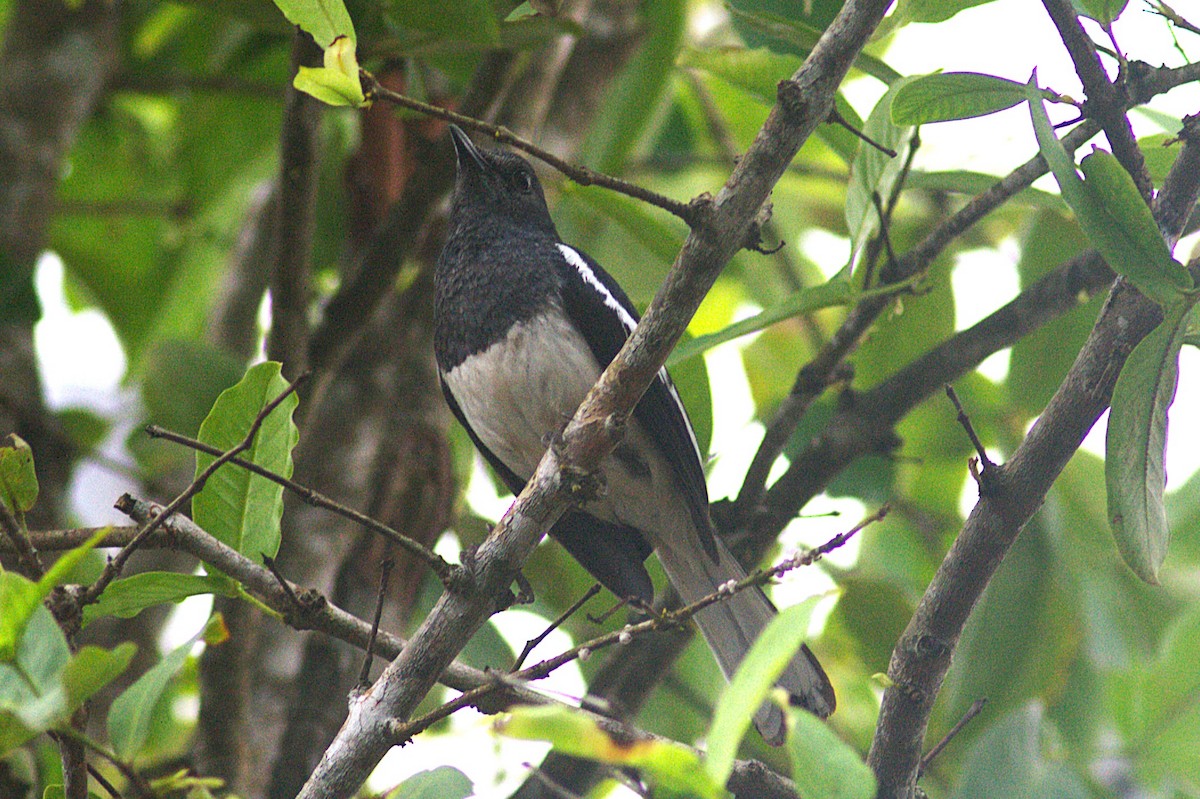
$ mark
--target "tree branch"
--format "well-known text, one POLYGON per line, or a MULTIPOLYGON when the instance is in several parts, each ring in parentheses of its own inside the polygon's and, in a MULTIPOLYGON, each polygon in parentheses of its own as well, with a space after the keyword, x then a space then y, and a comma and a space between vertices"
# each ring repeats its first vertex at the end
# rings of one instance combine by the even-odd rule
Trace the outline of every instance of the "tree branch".
MULTIPOLYGON (((1044 501, 1045 494, 1108 404, 1120 370, 1132 349, 1162 320, 1161 309, 1122 280, 1118 280, 1084 347, 1043 413, 1008 462, 983 472, 979 500, 926 591, 914 615, 893 653, 888 673, 893 685, 885 691, 878 725, 868 761, 877 776, 880 799, 911 799, 914 795, 928 719, 960 635, 974 605, 1020 531, 1044 501)), ((1192 206, 1200 192, 1200 117, 1188 117, 1182 134, 1185 144, 1155 204, 1156 218, 1179 216, 1172 205, 1192 206)), ((1178 229, 1163 234, 1172 243, 1178 229)), ((1200 273, 1200 263, 1193 265, 1193 274, 1200 273)))
POLYGON ((743 246, 762 205, 805 139, 828 114, 836 88, 889 5, 887 0, 850 0, 826 31, 801 69, 781 87, 780 99, 756 139, 716 199, 699 204, 701 223, 694 226, 671 272, 638 327, 585 400, 562 435, 561 446, 551 447, 523 492, 476 554, 474 585, 444 593, 401 655, 393 661, 369 691, 353 703, 346 723, 301 792, 301 798, 351 796, 392 743, 388 732, 394 719, 406 719, 462 645, 498 606, 521 564, 554 521, 566 510, 577 484, 570 475, 590 474, 616 443, 615 433, 662 365, 705 294, 731 256, 743 246))

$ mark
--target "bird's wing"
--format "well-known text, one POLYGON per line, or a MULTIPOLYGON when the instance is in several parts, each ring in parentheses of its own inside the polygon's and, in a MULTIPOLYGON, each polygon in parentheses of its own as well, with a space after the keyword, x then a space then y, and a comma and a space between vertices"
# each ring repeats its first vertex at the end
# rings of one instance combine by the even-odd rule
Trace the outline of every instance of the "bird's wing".
MULTIPOLYGON (((567 511, 548 533, 600 583, 620 599, 636 598, 648 604, 653 601, 653 584, 643 563, 652 550, 641 534, 632 528, 607 522, 577 511, 567 511)), ((476 448, 495 472, 515 496, 519 494, 527 483, 504 464, 477 436, 445 382, 441 381, 444 397, 453 414, 465 429, 476 448)))
MULTIPOLYGON (((683 404, 667 371, 663 367, 634 411, 634 416, 659 447, 670 463, 688 504, 688 508, 705 549, 712 558, 717 557, 708 507, 708 496, 702 465, 702 455, 683 404)), ((589 344, 598 362, 606 367, 616 355, 638 322, 637 310, 615 280, 587 255, 561 243, 557 246, 563 257, 564 267, 573 271, 580 279, 566 279, 563 283, 564 310, 589 344)))

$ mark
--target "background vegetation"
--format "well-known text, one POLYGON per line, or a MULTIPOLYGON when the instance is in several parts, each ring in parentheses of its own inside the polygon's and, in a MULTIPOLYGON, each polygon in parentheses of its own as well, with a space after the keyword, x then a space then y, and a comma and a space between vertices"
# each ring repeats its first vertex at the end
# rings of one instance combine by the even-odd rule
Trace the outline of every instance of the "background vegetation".
MULTIPOLYGON (((797 519, 806 508, 889 513, 827 559, 783 575, 782 601, 822 592, 810 642, 837 687, 840 706, 826 728, 800 716, 790 746, 774 750, 735 729, 710 723, 724 684, 704 646, 678 630, 641 635, 577 661, 595 710, 686 745, 708 739, 709 761, 663 743, 624 772, 567 756, 612 748, 603 734, 517 713, 505 734, 555 741, 561 748, 532 772, 524 750, 502 749, 496 779, 478 771, 494 743, 436 709, 458 690, 489 715, 547 696, 479 669, 508 670, 523 641, 507 610, 470 637, 451 629, 444 685, 384 709, 418 725, 372 732, 382 750, 411 736, 460 767, 420 774, 394 796, 593 796, 652 785, 659 795, 832 796, 1200 797, 1200 475, 1162 499, 1162 440, 1180 346, 1196 341, 1191 243, 1194 230, 1200 124, 1160 110, 1161 95, 1185 93, 1200 113, 1197 27, 1162 4, 1152 9, 1178 47, 1139 53, 1121 37, 1135 4, 1044 0, 1044 9, 996 0, 1041 27, 1051 22, 1078 73, 1071 85, 1025 86, 1028 74, 918 80, 891 67, 887 47, 909 25, 940 26, 979 2, 897 3, 820 0, 483 2, 347 2, 373 106, 331 108, 290 87, 298 67, 331 69, 357 87, 354 63, 322 57, 348 23, 329 2, 298 32, 271 3, 0 0, 0 432, 20 435, 0 451, 0 796, 271 796, 350 795, 362 779, 330 777, 317 763, 335 738, 352 751, 366 736, 343 727, 379 596, 383 598, 377 653, 391 660, 428 618, 463 549, 479 546, 503 510, 440 396, 431 356, 431 289, 454 166, 444 118, 391 103, 388 91, 497 126, 567 161, 654 191, 658 205, 539 166, 561 234, 605 265, 644 308, 688 240, 678 272, 699 277, 663 298, 665 324, 631 367, 650 375, 685 323, 689 333, 669 362, 703 443, 724 435, 714 468, 714 516, 751 563, 769 563, 853 527, 858 518, 797 519), (98 310, 114 331, 126 366, 116 398, 49 399, 35 338, 52 336, 37 285, 58 263, 70 308, 98 310), (917 126, 1013 107, 990 121, 1014 130, 997 175, 968 170, 917 126), (190 504, 198 473, 246 438, 245 457, 376 521, 366 523, 227 464, 190 504), (1108 462, 1077 449, 1117 390, 1108 462), (971 257, 1016 276, 1012 298, 963 280, 971 257), (212 620, 170 624, 175 603, 189 595, 213 596, 212 620), (731 211, 725 201, 772 188, 771 215, 731 211), (188 510, 124 549, 163 502, 188 510), (123 490, 123 527, 85 530, 123 490), (210 443, 211 455, 145 432, 147 423, 210 443), (979 712, 926 767, 918 759, 966 714, 979 712), (309 376, 270 416, 259 412, 302 373, 309 376), (960 323, 962 300, 987 309, 977 324, 960 323), (749 423, 727 409, 743 383, 749 423), (952 383, 977 444, 942 389, 952 383), (1134 137, 1128 111, 1158 130, 1134 137)), ((557 546, 545 544, 524 565, 539 629, 585 595, 591 580, 557 546)), ((530 663, 622 627, 624 612, 599 622, 606 595, 573 614, 530 663)), ((528 502, 505 521, 504 534, 538 527, 528 502)))

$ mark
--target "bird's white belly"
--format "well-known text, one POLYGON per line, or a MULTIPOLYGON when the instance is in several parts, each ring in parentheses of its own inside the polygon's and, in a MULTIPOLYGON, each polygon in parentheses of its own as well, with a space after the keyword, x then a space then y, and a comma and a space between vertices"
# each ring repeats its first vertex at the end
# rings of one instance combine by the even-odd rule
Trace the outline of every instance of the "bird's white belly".
POLYGON ((546 449, 549 437, 561 431, 600 374, 600 367, 581 336, 560 313, 552 311, 532 320, 515 325, 505 338, 484 351, 471 356, 443 377, 463 413, 484 445, 521 478, 529 479, 546 449))
MULTIPOLYGON (((480 441, 522 480, 531 478, 552 437, 561 432, 602 372, 579 332, 558 313, 553 311, 514 327, 504 339, 468 359, 442 377, 480 441)), ((670 466, 637 421, 631 418, 622 441, 600 466, 604 489, 585 506, 587 512, 607 521, 628 525, 646 534, 653 546, 658 546, 664 535, 697 535, 686 502, 674 480, 670 466)))

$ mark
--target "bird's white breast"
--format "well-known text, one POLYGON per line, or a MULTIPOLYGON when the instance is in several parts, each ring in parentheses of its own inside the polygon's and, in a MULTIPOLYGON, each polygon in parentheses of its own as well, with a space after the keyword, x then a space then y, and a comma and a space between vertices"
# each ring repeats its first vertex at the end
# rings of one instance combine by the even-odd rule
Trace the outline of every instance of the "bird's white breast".
POLYGON ((548 312, 513 327, 505 337, 482 352, 473 355, 444 375, 445 382, 472 428, 485 446, 520 477, 529 479, 546 449, 547 437, 561 431, 599 375, 601 369, 581 335, 556 308, 548 312))

